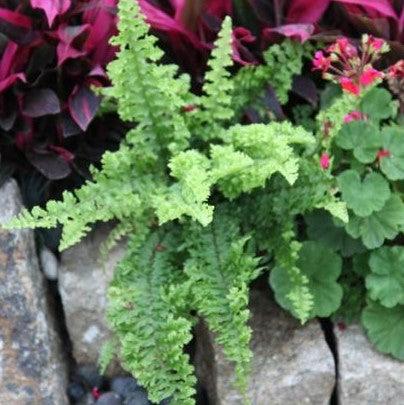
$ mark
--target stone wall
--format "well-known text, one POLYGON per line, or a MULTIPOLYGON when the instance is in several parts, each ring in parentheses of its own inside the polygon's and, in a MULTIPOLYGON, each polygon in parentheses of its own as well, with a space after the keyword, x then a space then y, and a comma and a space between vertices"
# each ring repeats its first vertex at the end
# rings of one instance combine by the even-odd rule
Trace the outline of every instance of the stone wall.
MULTIPOLYGON (((124 254, 125 243, 120 244, 111 253, 106 263, 100 263, 98 254, 100 246, 111 228, 107 225, 98 226, 83 242, 62 254, 60 263, 51 251, 41 251, 39 267, 32 231, 7 231, 0 229, 0 404, 64 405, 68 403, 66 396, 68 360, 63 350, 55 316, 55 307, 50 300, 45 275, 54 283, 58 283, 64 314, 65 326, 72 343, 74 360, 80 364, 97 364, 100 347, 111 335, 105 319, 107 285, 112 277, 115 265, 124 254)), ((250 304, 252 313, 251 324, 253 331, 252 349, 254 354, 252 375, 247 396, 252 405, 328 404, 334 391, 340 405, 400 405, 404 403, 404 364, 375 351, 359 326, 355 325, 346 328, 331 330, 334 355, 328 346, 319 322, 315 319, 303 327, 275 304, 268 289, 252 289, 250 304)), ((233 386, 233 367, 225 360, 221 348, 215 343, 214 336, 201 321, 196 330, 194 361, 198 378, 208 397, 210 405, 239 405, 243 399, 233 386)), ((15 181, 9 181, 0 188, 0 224, 5 222, 20 211, 23 204, 15 181)), ((121 374, 122 370, 117 362, 108 370, 111 375, 121 374)), ((206 404, 206 400, 198 403, 206 404)))

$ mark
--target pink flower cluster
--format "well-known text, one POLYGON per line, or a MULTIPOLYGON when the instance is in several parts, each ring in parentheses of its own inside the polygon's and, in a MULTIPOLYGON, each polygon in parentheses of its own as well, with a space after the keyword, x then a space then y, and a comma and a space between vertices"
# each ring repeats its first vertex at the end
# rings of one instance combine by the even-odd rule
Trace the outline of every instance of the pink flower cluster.
POLYGON ((374 62, 378 60, 381 55, 389 50, 387 43, 382 39, 368 35, 364 35, 362 40, 361 49, 359 49, 351 43, 344 37, 339 38, 335 43, 328 47, 325 51, 317 51, 313 60, 313 70, 320 70, 323 74, 324 78, 339 83, 343 90, 356 96, 360 94, 362 89, 375 83, 376 81, 385 77, 403 77, 404 73, 404 61, 400 61, 388 69, 386 73, 378 70, 373 67, 374 62))

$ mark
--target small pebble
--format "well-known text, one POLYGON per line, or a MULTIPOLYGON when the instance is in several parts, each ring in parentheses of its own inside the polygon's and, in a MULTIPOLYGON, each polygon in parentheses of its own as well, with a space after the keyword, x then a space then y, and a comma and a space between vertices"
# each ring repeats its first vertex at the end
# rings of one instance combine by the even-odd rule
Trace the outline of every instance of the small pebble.
POLYGON ((86 394, 86 390, 82 384, 75 382, 73 382, 68 385, 67 392, 67 394, 71 401, 76 402, 83 398, 86 394))
POLYGON ((102 394, 96 402, 96 405, 121 405, 122 403, 121 397, 116 393, 114 392, 108 392, 103 394, 102 394))
POLYGON ((95 403, 95 401, 91 393, 87 393, 80 401, 74 403, 76 405, 94 405, 95 403))
POLYGON ((98 370, 96 366, 92 365, 82 365, 77 368, 76 372, 75 379, 82 383, 86 388, 90 390, 96 387, 101 388, 104 383, 104 378, 100 375, 98 370))
POLYGON ((119 376, 121 377, 116 377, 112 380, 111 385, 111 390, 117 393, 123 398, 125 399, 129 394, 133 393, 139 389, 140 387, 137 381, 133 377, 125 376, 119 376))
POLYGON ((124 402, 124 405, 151 405, 151 403, 148 399, 147 393, 146 392, 143 388, 139 388, 139 389, 127 396, 124 402))
POLYGON ((48 249, 49 248, 44 247, 41 251, 40 253, 40 257, 41 267, 47 279, 52 280, 57 280, 58 278, 58 267, 59 267, 57 259, 53 252, 48 249))

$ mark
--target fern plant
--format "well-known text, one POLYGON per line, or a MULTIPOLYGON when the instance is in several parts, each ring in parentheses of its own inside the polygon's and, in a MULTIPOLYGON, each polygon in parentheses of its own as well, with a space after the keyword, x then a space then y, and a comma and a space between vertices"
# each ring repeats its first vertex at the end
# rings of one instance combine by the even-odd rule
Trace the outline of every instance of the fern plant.
MULTIPOLYGON (((335 282, 341 272, 341 264, 329 248, 324 266, 334 261, 323 283, 320 275, 322 268, 310 266, 317 261, 318 247, 314 242, 304 242, 297 228, 296 216, 309 213, 317 209, 326 210, 342 226, 348 223, 347 199, 340 200, 335 177, 319 165, 318 152, 324 145, 320 137, 288 122, 274 122, 240 125, 240 112, 251 103, 271 80, 282 102, 286 102, 293 75, 301 70, 306 48, 287 42, 266 53, 267 66, 245 67, 234 77, 230 76, 232 30, 230 17, 225 19, 208 65, 202 96, 190 92, 188 76, 179 74, 175 66, 161 63, 162 53, 143 18, 136 0, 119 0, 119 33, 112 41, 120 50, 108 70, 112 85, 103 95, 115 105, 122 119, 133 124, 118 151, 104 153, 101 169, 92 169, 92 179, 78 190, 64 193, 62 201, 50 201, 46 207, 23 212, 7 226, 12 227, 53 227, 60 223, 64 228, 60 249, 67 249, 85 236, 94 222, 115 219, 119 223, 104 246, 107 250, 121 236, 128 236, 127 254, 117 268, 109 292, 108 319, 117 339, 116 351, 126 368, 146 387, 153 403, 169 398, 172 404, 194 404, 195 379, 189 357, 184 350, 192 337, 192 328, 200 317, 204 318, 228 357, 235 365, 236 384, 244 393, 247 389, 251 360, 248 300, 250 283, 264 270, 272 269, 270 279, 277 301, 304 322, 313 316, 330 316, 340 305, 343 289, 335 282), (288 67, 282 76, 274 76, 275 60, 288 67), (321 299, 327 293, 333 297, 328 303, 321 299)), ((348 95, 338 100, 319 116, 319 120, 335 121, 335 129, 341 116, 350 112, 359 100, 348 95)), ((104 352, 103 367, 113 351, 110 345, 104 352)))

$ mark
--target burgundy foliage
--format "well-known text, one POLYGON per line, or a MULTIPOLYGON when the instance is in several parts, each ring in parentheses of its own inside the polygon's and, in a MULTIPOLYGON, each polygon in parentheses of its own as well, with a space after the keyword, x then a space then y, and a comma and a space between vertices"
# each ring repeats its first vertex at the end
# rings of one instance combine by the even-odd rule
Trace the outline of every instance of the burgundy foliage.
MULTIPOLYGON (((2 162, 12 160, 28 162, 49 179, 61 179, 69 175, 73 169, 77 169, 80 160, 96 161, 107 146, 104 142, 106 128, 105 123, 98 124, 94 119, 99 106, 99 100, 92 90, 92 86, 103 86, 108 83, 104 67, 114 56, 115 50, 107 42, 116 30, 116 0, 3 0, 0 4, 0 150, 2 162)), ((341 35, 351 38, 359 38, 363 32, 385 39, 393 50, 393 62, 404 57, 404 8, 401 0, 140 0, 140 5, 153 30, 159 37, 167 55, 191 75, 196 89, 202 80, 207 59, 224 17, 230 14, 233 18, 233 58, 240 65, 260 63, 262 52, 268 45, 287 37, 303 42, 313 38, 331 42, 341 35)), ((293 90, 313 106, 317 103, 318 95, 311 75, 295 78, 293 90)), ((276 98, 269 88, 267 97, 273 105, 276 98)))
POLYGON ((98 137, 97 151, 90 151, 85 159, 89 161, 96 160, 107 146, 103 144, 104 134, 97 130, 97 125, 93 125, 93 131, 88 129, 95 116, 99 106, 99 99, 92 90, 92 86, 102 86, 107 84, 105 66, 114 56, 115 51, 109 44, 109 40, 116 30, 116 0, 89 0, 85 1, 71 0, 40 0, 20 1, 10 0, 1 2, 0 14, 0 151, 2 162, 16 161, 19 163, 27 161, 45 176, 53 180, 64 178, 69 175, 80 157, 81 151, 87 147, 82 144, 91 136, 98 137))

